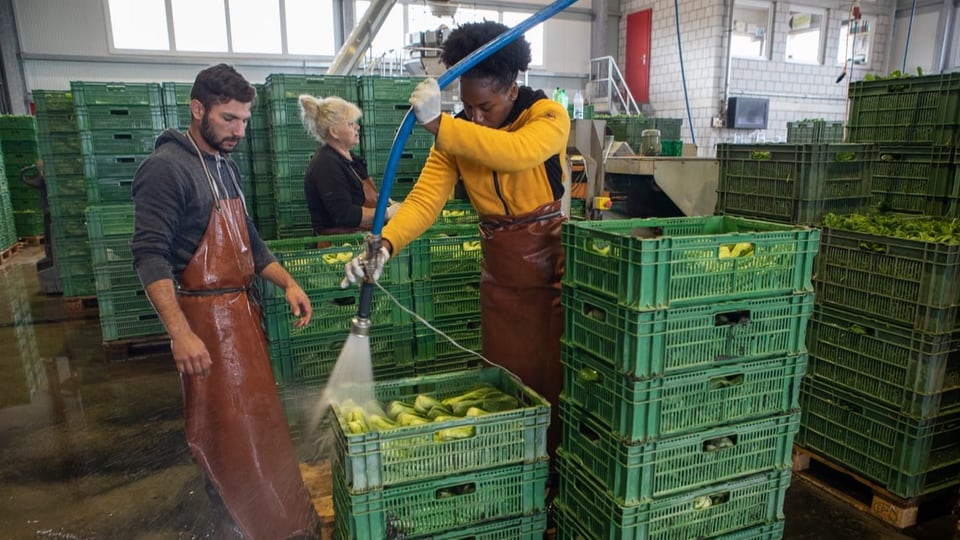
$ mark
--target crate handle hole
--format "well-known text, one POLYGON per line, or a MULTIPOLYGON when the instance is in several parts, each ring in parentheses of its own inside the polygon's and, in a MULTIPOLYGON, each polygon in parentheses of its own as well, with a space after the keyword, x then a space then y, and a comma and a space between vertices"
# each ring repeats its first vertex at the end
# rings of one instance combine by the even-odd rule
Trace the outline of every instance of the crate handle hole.
POLYGON ((600 322, 606 322, 607 315, 606 310, 602 309, 602 308, 585 302, 583 306, 583 315, 591 319, 596 320, 600 322))
POLYGON ((592 383, 600 381, 601 379, 600 373, 596 370, 588 367, 584 367, 579 370, 578 375, 579 380, 592 383))
POLYGON ((466 495, 472 494, 476 492, 476 483, 474 482, 467 483, 455 486, 447 487, 436 490, 435 495, 436 499, 441 499, 466 495))
POLYGON ((745 375, 741 373, 739 374, 711 378, 708 383, 708 390, 716 390, 730 387, 741 386, 745 383, 745 375))
POLYGON ((611 246, 610 242, 602 240, 590 239, 588 242, 587 248, 597 254, 606 257, 611 255, 611 246))
POLYGON ((716 452, 727 448, 731 448, 736 446, 739 437, 735 434, 706 440, 703 442, 702 451, 705 453, 716 452))
POLYGON ((880 253, 885 253, 887 250, 886 246, 878 243, 872 242, 860 242, 859 245, 860 249, 862 250, 880 253))
POLYGON ((341 306, 339 307, 347 306, 356 305, 356 298, 353 296, 348 296, 346 297, 340 297, 331 299, 330 303, 336 306, 341 306))
POLYGON ((750 310, 739 310, 729 312, 719 313, 715 315, 715 326, 728 326, 749 325, 751 322, 751 314, 750 310))
POLYGON ((133 138, 132 134, 126 133, 117 133, 113 134, 113 139, 116 140, 132 140, 133 138))
POLYGON ((597 443, 600 438, 599 434, 594 430, 589 427, 585 422, 580 422, 579 433, 592 443, 597 443))
POLYGON ((130 111, 125 109, 111 109, 109 112, 110 115, 115 116, 128 116, 130 115, 130 111))
POLYGON ((699 496, 694 499, 694 510, 706 510, 714 506, 717 506, 729 502, 730 496, 730 491, 706 496, 699 496))

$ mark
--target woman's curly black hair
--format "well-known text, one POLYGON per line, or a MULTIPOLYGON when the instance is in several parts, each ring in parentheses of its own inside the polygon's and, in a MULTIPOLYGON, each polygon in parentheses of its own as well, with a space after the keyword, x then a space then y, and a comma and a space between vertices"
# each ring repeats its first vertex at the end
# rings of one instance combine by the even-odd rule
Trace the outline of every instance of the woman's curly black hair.
MULTIPOLYGON (((498 85, 497 91, 505 88, 516 81, 519 72, 527 70, 532 58, 530 44, 521 36, 491 55, 471 69, 462 76, 469 78, 494 79, 498 85)), ((508 26, 492 21, 474 23, 466 23, 451 31, 444 40, 441 61, 449 68, 477 49, 508 30, 508 26)))

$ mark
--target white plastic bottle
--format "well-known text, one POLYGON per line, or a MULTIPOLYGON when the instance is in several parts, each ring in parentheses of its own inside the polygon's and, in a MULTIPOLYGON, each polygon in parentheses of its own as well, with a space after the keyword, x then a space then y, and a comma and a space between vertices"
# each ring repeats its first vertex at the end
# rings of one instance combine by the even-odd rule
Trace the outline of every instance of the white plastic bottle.
POLYGON ((580 91, 577 89, 573 102, 573 119, 583 119, 584 115, 584 99, 580 91))

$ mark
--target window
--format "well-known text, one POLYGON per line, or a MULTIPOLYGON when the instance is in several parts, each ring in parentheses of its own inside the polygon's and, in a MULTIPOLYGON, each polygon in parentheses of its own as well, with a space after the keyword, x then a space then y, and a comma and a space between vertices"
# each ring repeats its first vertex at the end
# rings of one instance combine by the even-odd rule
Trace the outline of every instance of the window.
POLYGON ((869 17, 864 17, 859 20, 850 21, 844 20, 841 24, 837 56, 837 64, 842 64, 849 59, 855 65, 869 66, 870 62, 870 51, 872 32, 874 25, 873 19, 869 17))
POLYGON ((818 64, 822 62, 823 54, 823 42, 825 15, 823 11, 804 7, 791 6, 789 13, 785 57, 787 61, 801 63, 818 64))
POLYGON ((772 20, 772 14, 770 2, 754 2, 742 0, 737 0, 734 5, 733 18, 731 32, 730 55, 735 57, 764 59, 769 57, 769 30, 772 20))
POLYGON ((285 0, 285 18, 288 54, 301 55, 326 55, 333 56, 336 52, 332 23, 334 19, 333 5, 332 0, 285 0), (330 21, 330 25, 324 26, 317 21, 330 21))
MULTIPOLYGON (((539 23, 524 34, 525 39, 530 43, 531 49, 531 65, 541 66, 544 64, 543 55, 543 45, 544 41, 543 32, 543 23, 539 23)), ((512 27, 527 19, 531 14, 504 11, 503 14, 502 23, 509 27, 512 27)))
MULTIPOLYGON (((391 9, 379 31, 374 37, 370 46, 370 53, 375 57, 385 56, 392 57, 402 56, 405 35, 404 26, 404 5, 396 2, 391 9)), ((370 0, 357 0, 356 5, 356 17, 359 22, 370 5, 370 0)))
POLYGON ((151 50, 166 50, 170 48, 165 4, 165 0, 109 0, 108 5, 113 47, 120 49, 151 50))
POLYGON ((204 52, 228 52, 224 2, 220 0, 171 0, 173 19, 174 37, 176 50, 181 51, 204 52))
POLYGON ((243 53, 282 54, 282 46, 280 22, 280 9, 279 0, 230 0, 229 11, 232 47, 233 52, 243 53))

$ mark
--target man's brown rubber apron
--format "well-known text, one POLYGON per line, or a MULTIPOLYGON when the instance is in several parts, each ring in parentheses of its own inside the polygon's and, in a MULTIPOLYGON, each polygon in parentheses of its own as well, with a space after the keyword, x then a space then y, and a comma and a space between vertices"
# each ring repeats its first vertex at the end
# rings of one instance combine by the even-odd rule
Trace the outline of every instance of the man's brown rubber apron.
POLYGON ((560 201, 554 201, 526 214, 511 216, 484 216, 480 226, 483 258, 480 292, 483 355, 491 361, 507 368, 552 404, 552 416, 548 436, 548 447, 552 455, 560 441, 559 398, 562 382, 560 343, 564 325, 560 294, 564 263, 564 257, 560 236, 562 223, 567 220, 560 212, 560 201))
POLYGON ((186 438, 194 458, 206 473, 244 537, 250 539, 281 539, 314 531, 314 512, 300 474, 286 420, 277 392, 257 306, 249 300, 247 291, 252 281, 254 268, 242 199, 220 200, 220 209, 212 209, 206 232, 180 280, 179 303, 192 329, 206 346, 213 363, 208 376, 181 375, 185 400, 186 438))

